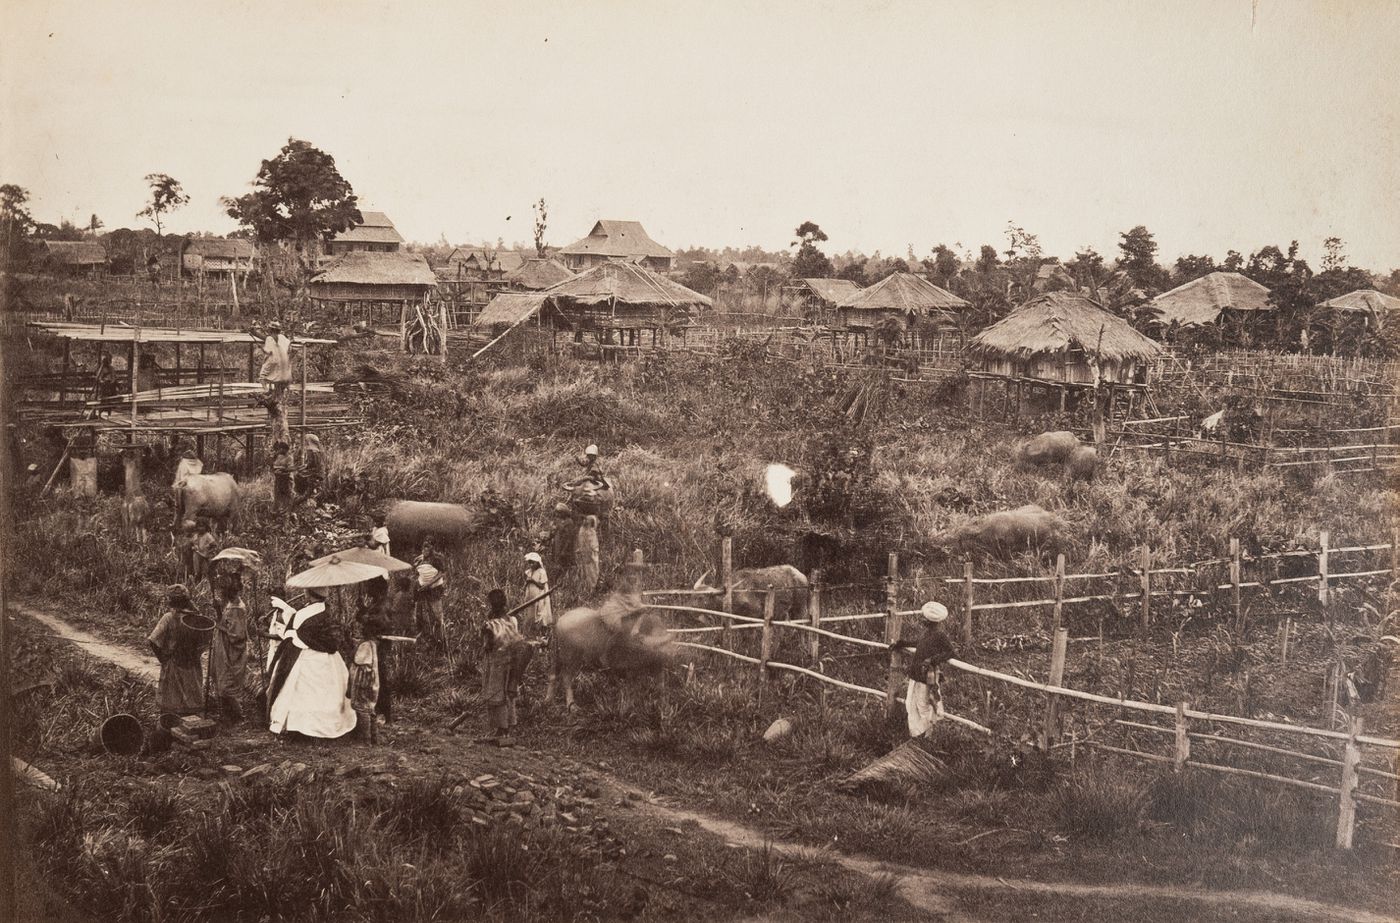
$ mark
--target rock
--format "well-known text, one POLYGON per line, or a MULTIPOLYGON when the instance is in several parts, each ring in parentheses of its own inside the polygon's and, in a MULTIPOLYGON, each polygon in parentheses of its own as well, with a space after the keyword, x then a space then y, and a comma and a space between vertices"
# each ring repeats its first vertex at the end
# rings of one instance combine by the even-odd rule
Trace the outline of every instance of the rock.
POLYGON ((537 799, 533 792, 526 790, 515 792, 512 800, 516 803, 532 803, 537 799))
POLYGON ((266 774, 272 770, 272 765, 269 763, 264 763, 247 770, 241 774, 240 779, 245 780, 266 774))
POLYGON ((220 767, 224 772, 231 774, 242 774, 245 770, 241 767, 236 765, 228 764, 220 767))
POLYGON ((670 862, 674 862, 678 861, 678 857, 676 854, 668 853, 663 856, 663 861, 670 862))
POLYGON ((791 735, 794 729, 794 724, 791 719, 784 717, 780 717, 772 723, 764 733, 762 738, 766 742, 774 742, 785 738, 791 735))

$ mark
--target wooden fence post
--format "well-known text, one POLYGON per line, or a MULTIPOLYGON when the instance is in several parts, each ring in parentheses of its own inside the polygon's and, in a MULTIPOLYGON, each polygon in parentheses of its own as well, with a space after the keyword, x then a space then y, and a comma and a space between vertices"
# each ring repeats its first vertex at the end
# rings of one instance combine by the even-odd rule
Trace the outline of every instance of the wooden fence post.
POLYGON ((1140 550, 1139 568, 1140 572, 1140 624, 1141 630, 1144 635, 1150 630, 1151 622, 1151 552, 1149 546, 1143 545, 1140 550))
POLYGON ((1186 713, 1190 705, 1185 702, 1179 702, 1176 707, 1175 722, 1175 742, 1173 758, 1173 771, 1179 773, 1184 771, 1191 754, 1191 750, 1188 723, 1186 713))
POLYGON ((969 560, 964 562, 963 571, 963 639, 965 643, 971 644, 973 640, 973 617, 974 595, 973 570, 973 563, 969 560))
POLYGON ((1280 627, 1281 631, 1280 646, 1280 666, 1286 666, 1290 639, 1292 623, 1291 618, 1286 618, 1284 622, 1280 627))
POLYGON ((1330 536, 1328 531, 1322 531, 1320 535, 1320 548, 1318 556, 1318 599, 1324 608, 1328 627, 1332 627, 1333 619, 1332 609, 1330 605, 1329 568, 1329 542, 1330 536))
POLYGON ((1057 636, 1061 626, 1064 591, 1065 569, 1065 554, 1059 553, 1056 559, 1056 567, 1053 584, 1054 598, 1052 628, 1052 639, 1057 636))
POLYGON ((1336 848, 1352 849, 1355 824, 1355 800, 1354 795, 1358 782, 1357 767, 1360 761, 1360 753, 1357 744, 1357 736, 1361 733, 1363 724, 1362 719, 1353 716, 1349 722, 1348 731, 1349 735, 1342 756, 1342 772, 1339 790, 1339 811, 1336 838, 1336 848))
MULTIPOLYGON (((1053 637, 1052 656, 1048 684, 1052 686, 1062 686, 1067 652, 1068 628, 1057 627, 1053 637)), ((1059 707, 1059 699, 1056 693, 1048 693, 1047 698, 1042 745, 1047 748, 1058 739, 1059 707)))
MULTIPOLYGON (((722 590, 720 609, 725 612, 733 612, 732 563, 732 557, 733 545, 731 536, 722 536, 720 548, 719 577, 719 585, 722 590)), ((721 630, 721 646, 729 649, 731 637, 731 623, 729 619, 723 619, 721 630)))
MULTIPOLYGON (((821 583, 822 573, 820 568, 814 568, 810 576, 808 608, 809 622, 812 627, 820 627, 822 615, 822 598, 821 583)), ((820 664, 821 636, 815 633, 809 633, 809 654, 812 665, 817 668, 820 664)))
POLYGON ((1390 549, 1391 555, 1391 562, 1390 567, 1392 578, 1400 573, 1400 526, 1396 526, 1392 532, 1392 540, 1390 549))
POLYGON ((1239 538, 1231 538, 1229 543, 1230 561, 1229 569, 1231 588, 1231 602, 1234 619, 1234 630, 1241 643, 1244 637, 1245 621, 1242 607, 1241 590, 1241 554, 1239 538))
POLYGON ((887 697, 886 702, 888 714, 895 714, 898 708, 897 698, 901 689, 905 685, 904 654, 899 645, 902 640, 903 619, 898 613, 898 554, 891 552, 887 559, 887 573, 885 581, 886 601, 885 642, 890 645, 888 674, 886 684, 887 697))
POLYGON ((773 622, 775 610, 776 590, 770 587, 764 595, 763 622, 760 649, 759 677, 762 684, 771 679, 772 673, 769 664, 772 653, 773 622))

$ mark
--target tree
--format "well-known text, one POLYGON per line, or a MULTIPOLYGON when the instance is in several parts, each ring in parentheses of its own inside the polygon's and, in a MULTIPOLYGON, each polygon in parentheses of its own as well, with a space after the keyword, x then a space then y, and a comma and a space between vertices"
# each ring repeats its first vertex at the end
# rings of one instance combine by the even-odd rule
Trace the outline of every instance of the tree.
POLYGON ((694 291, 704 294, 711 295, 715 293, 722 279, 722 274, 713 262, 702 262, 694 264, 686 270, 681 279, 681 284, 694 291))
POLYGON ((1178 258, 1175 262, 1173 277, 1175 284, 1180 285, 1209 274, 1217 269, 1214 259, 1208 255, 1201 255, 1189 254, 1178 258))
POLYGON ((254 191, 235 198, 225 197, 221 200, 228 215, 251 229, 260 242, 289 242, 304 256, 321 242, 363 221, 351 184, 341 176, 331 155, 302 140, 290 138, 276 157, 263 161, 253 183, 254 191))
POLYGON ((542 258, 547 255, 547 249, 544 243, 544 237, 547 227, 548 214, 546 200, 542 196, 533 207, 534 214, 533 233, 534 244, 537 256, 542 258))
POLYGON ((1229 250, 1224 260, 1220 265, 1220 269, 1226 272, 1240 272, 1244 265, 1244 259, 1241 253, 1235 250, 1229 250))
POLYGON ((1327 272, 1346 268, 1347 261, 1342 240, 1338 237, 1333 236, 1325 239, 1324 244, 1324 255, 1321 263, 1322 271, 1327 272))
POLYGON ((104 222, 94 213, 90 215, 87 227, 88 232, 91 236, 96 237, 99 230, 104 226, 104 222))
POLYGON ((863 287, 868 284, 865 268, 866 260, 851 260, 836 273, 835 278, 851 281, 858 285, 863 287))
POLYGON ((1034 288, 1037 274, 1042 261, 1042 249, 1037 235, 1030 233, 1009 219, 1005 232, 1008 242, 1006 265, 1011 274, 1012 284, 1019 288, 1023 299, 1029 297, 1034 288))
POLYGON ((1155 289, 1163 274, 1154 261, 1158 246, 1151 232, 1144 225, 1139 225, 1126 232, 1121 233, 1119 245, 1120 254, 1119 265, 1128 274, 1136 285, 1144 290, 1155 289))
POLYGON ((163 216, 189 202, 189 196, 185 194, 180 183, 168 174, 154 173, 146 175, 145 180, 151 188, 151 200, 136 216, 153 221, 158 238, 163 235, 163 216))
POLYGON ((959 270, 959 260, 957 254, 950 248, 941 243, 934 247, 931 253, 931 261, 937 282, 941 286, 947 287, 959 270))
POLYGON ((980 247, 979 257, 976 262, 976 269, 978 273, 985 275, 989 274, 1000 266, 999 254, 993 245, 985 244, 980 247))
POLYGON ((0 185, 0 247, 3 247, 3 260, 6 265, 14 258, 18 256, 25 236, 34 225, 33 219, 27 208, 29 194, 27 190, 14 184, 0 185))
POLYGON ((818 243, 827 241, 828 237, 815 222, 809 220, 803 222, 795 231, 797 238, 791 245, 799 248, 793 262, 793 278, 824 278, 832 276, 833 268, 830 259, 817 247, 818 243))

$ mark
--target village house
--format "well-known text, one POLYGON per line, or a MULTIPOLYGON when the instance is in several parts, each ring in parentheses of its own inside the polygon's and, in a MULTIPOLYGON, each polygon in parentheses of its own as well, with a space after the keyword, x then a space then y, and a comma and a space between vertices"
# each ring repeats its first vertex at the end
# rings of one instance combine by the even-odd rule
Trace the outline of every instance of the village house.
POLYGON ((848 329, 872 330, 883 321, 892 321, 904 328, 910 328, 918 318, 932 319, 938 327, 948 330, 956 329, 958 312, 970 306, 964 299, 912 273, 895 272, 869 287, 855 292, 838 301, 836 306, 841 323, 848 329))
POLYGON ((251 240, 237 238, 187 238, 181 246, 180 263, 182 271, 188 275, 224 278, 233 275, 245 275, 253 269, 257 256, 256 250, 251 240))
POLYGON ((44 264, 51 271, 57 274, 72 275, 97 274, 106 269, 108 260, 106 251, 102 243, 93 240, 75 241, 60 241, 46 240, 42 242, 44 249, 44 264))
POLYGON ((674 267, 674 255, 670 250, 653 240, 638 221, 598 220, 587 236, 562 249, 559 254, 566 267, 575 272, 581 272, 603 263, 620 261, 635 262, 654 272, 670 272, 674 267))
POLYGON ((1150 303, 1157 313, 1157 322, 1165 329, 1174 325, 1182 328, 1214 324, 1228 318, 1242 319, 1258 317, 1274 308, 1269 301, 1269 289, 1239 273, 1217 271, 1193 280, 1157 296, 1150 303))
POLYGON ((361 211, 361 223, 335 235, 325 243, 325 254, 332 257, 351 252, 399 252, 404 240, 386 214, 378 211, 361 211))

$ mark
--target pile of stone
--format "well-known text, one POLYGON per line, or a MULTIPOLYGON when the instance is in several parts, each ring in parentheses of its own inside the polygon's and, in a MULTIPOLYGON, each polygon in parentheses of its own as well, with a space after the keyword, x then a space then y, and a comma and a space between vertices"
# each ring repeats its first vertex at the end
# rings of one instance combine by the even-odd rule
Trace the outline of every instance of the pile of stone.
POLYGON ((570 784, 540 779, 528 774, 512 770, 504 770, 497 773, 485 773, 463 781, 451 789, 452 795, 463 801, 465 815, 471 823, 484 828, 503 823, 534 828, 555 828, 582 839, 609 858, 625 857, 626 850, 604 819, 596 814, 596 807, 602 793, 595 783, 570 784))

